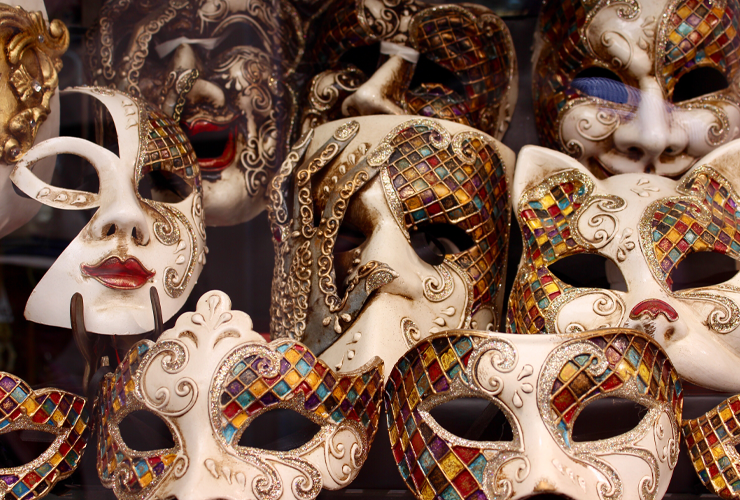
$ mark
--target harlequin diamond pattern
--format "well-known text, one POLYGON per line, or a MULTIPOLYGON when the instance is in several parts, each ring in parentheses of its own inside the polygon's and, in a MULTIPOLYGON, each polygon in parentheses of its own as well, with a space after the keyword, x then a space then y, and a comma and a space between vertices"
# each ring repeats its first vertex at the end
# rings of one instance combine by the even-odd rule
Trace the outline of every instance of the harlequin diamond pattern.
POLYGON ((734 448, 740 441, 740 396, 733 396, 723 402, 718 406, 699 418, 691 420, 684 420, 682 430, 685 442, 695 469, 704 485, 720 497, 727 499, 740 499, 740 464, 733 460, 737 456, 737 452, 734 448))
POLYGON ((519 274, 510 294, 507 315, 507 333, 527 333, 532 334, 543 333, 545 329, 545 321, 543 313, 550 305, 558 297, 565 291, 572 288, 555 277, 545 266, 529 272, 525 271, 519 274))
POLYGON ((453 380, 458 377, 466 378, 464 371, 474 347, 471 337, 463 335, 438 336, 419 343, 397 362, 385 387, 385 407, 393 455, 401 474, 410 490, 420 499, 427 500, 440 498, 446 500, 487 498, 482 490, 487 461, 482 451, 453 445, 435 435, 427 423, 423 421, 418 411, 419 403, 433 395, 448 392, 453 380))
POLYGON ((321 70, 329 69, 329 67, 337 62, 342 54, 351 48, 368 45, 376 41, 374 34, 365 30, 360 23, 357 16, 356 3, 351 0, 341 0, 332 5, 329 15, 325 15, 318 31, 319 37, 314 45, 314 55, 313 60, 317 61, 321 70))
POLYGON ((147 106, 149 130, 146 141, 146 150, 141 171, 142 175, 150 171, 164 171, 176 173, 199 189, 199 165, 191 144, 179 126, 164 114, 147 106))
POLYGON ((738 51, 740 44, 737 14, 740 10, 740 6, 733 0, 728 0, 727 4, 710 0, 687 0, 679 3, 669 15, 666 32, 668 33, 663 64, 661 72, 667 89, 671 92, 679 78, 697 65, 711 65, 717 67, 727 76, 728 81, 732 81, 739 64, 738 51))
POLYGON ((89 417, 84 407, 85 399, 69 393, 52 389, 34 391, 22 380, 6 372, 0 372, 0 434, 25 427, 26 417, 35 424, 49 427, 49 432, 58 435, 66 435, 58 449, 48 460, 32 470, 24 470, 24 466, 0 469, 0 480, 6 489, 5 498, 20 500, 30 500, 44 497, 58 481, 69 476, 76 468, 87 444, 87 426, 89 417), (20 427, 12 426, 19 423, 20 427))
POLYGON ((439 84, 423 84, 418 88, 407 92, 406 99, 410 114, 439 118, 468 125, 472 125, 468 117, 470 111, 465 100, 455 92, 439 84))
POLYGON ((476 244, 467 250, 448 257, 468 272, 474 284, 473 314, 482 306, 493 302, 505 263, 509 231, 508 222, 508 197, 504 165, 492 147, 476 138, 466 140, 463 147, 469 147, 476 156, 475 164, 464 164, 454 153, 451 146, 442 150, 436 150, 431 144, 431 134, 436 133, 424 126, 416 125, 400 132, 391 142, 394 150, 388 161, 391 181, 402 202, 406 229, 417 229, 436 223, 449 223, 464 229, 476 244))
POLYGON ((302 393, 305 398, 304 408, 323 418, 338 424, 346 419, 358 422, 366 429, 368 440, 372 439, 378 424, 382 382, 382 365, 378 365, 364 373, 344 376, 337 375, 322 361, 317 359, 304 345, 291 341, 283 341, 275 349, 281 355, 279 372, 274 378, 266 378, 261 372, 270 361, 260 355, 251 355, 235 364, 221 389, 220 409, 223 417, 220 432, 227 443, 231 443, 238 431, 247 425, 250 418, 259 414, 262 410, 291 399, 302 393))
POLYGON ((671 271, 689 253, 704 251, 711 251, 727 254, 736 259, 740 259, 740 212, 735 201, 727 188, 714 179, 705 174, 700 174, 688 184, 689 188, 704 200, 704 210, 709 209, 712 218, 708 225, 703 225, 691 211, 698 212, 700 207, 687 200, 665 201, 658 206, 651 219, 652 239, 656 261, 668 286, 672 286, 671 271))
POLYGON ((102 384, 100 399, 102 401, 98 434, 98 448, 97 467, 99 476, 104 485, 111 487, 115 472, 130 471, 127 482, 122 474, 120 488, 128 493, 137 494, 165 473, 176 457, 175 452, 147 457, 128 455, 123 451, 111 432, 111 428, 116 425, 113 421, 117 418, 121 419, 130 411, 126 411, 137 401, 134 394, 135 386, 133 375, 138 368, 144 355, 148 352, 152 344, 142 341, 131 349, 112 375, 108 375, 102 384))
POLYGON ((590 353, 579 354, 565 363, 553 385, 551 392, 550 408, 558 430, 561 434, 566 444, 570 445, 570 435, 578 409, 584 408, 589 400, 611 393, 634 379, 638 392, 644 395, 649 395, 657 400, 670 403, 674 411, 682 405, 682 388, 677 374, 665 355, 656 345, 638 335, 614 334, 610 335, 590 337, 588 341, 598 346, 604 353, 608 362, 607 370, 596 376, 588 369, 598 362, 598 358, 590 353))

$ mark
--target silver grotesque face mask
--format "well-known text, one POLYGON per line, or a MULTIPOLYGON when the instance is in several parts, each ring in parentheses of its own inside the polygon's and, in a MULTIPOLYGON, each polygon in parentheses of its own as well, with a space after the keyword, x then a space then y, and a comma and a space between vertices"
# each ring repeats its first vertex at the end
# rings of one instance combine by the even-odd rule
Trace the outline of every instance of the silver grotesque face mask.
POLYGON ((73 91, 93 96, 108 109, 114 121, 118 135, 119 157, 97 144, 78 138, 61 136, 35 145, 16 166, 10 177, 18 188, 32 198, 51 207, 67 210, 98 209, 88 223, 53 264, 31 294, 26 307, 26 318, 39 323, 70 328, 69 301, 76 292, 84 298, 85 322, 89 331, 104 334, 135 334, 151 331, 154 327, 150 303, 150 288, 155 287, 160 299, 164 322, 171 317, 183 306, 205 263, 205 235, 198 163, 187 139, 178 126, 160 112, 139 100, 109 89, 80 87, 73 91), (87 159, 97 171, 100 185, 98 193, 59 188, 45 183, 34 174, 36 161, 63 152, 87 159), (144 191, 143 184, 160 179, 173 187, 174 191, 144 191))
POLYGON ((448 498, 520 500, 543 493, 578 500, 605 498, 629 500, 663 498, 678 458, 682 399, 680 379, 660 346, 644 334, 629 329, 608 329, 577 334, 550 336, 526 336, 451 330, 423 340, 406 353, 392 369, 385 387, 385 404, 393 454, 403 479, 418 498, 448 498), (456 436, 441 426, 431 414, 436 407, 459 398, 485 399, 505 416, 512 429, 511 441, 477 441, 456 436), (600 441, 574 440, 574 427, 588 406, 606 397, 623 399, 642 406, 645 411, 636 427, 600 441))
POLYGON ((104 380, 100 398, 102 405, 98 444, 98 471, 103 484, 113 490, 119 499, 177 498, 182 500, 215 498, 312 499, 324 488, 339 489, 350 483, 356 476, 366 457, 376 430, 380 413, 383 362, 376 358, 358 371, 341 375, 335 373, 301 344, 287 339, 268 343, 252 329, 251 318, 242 312, 232 310, 229 298, 222 292, 212 291, 199 298, 195 313, 186 313, 179 317, 174 328, 164 332, 157 342, 143 341, 133 346, 117 369, 104 380), (293 410, 322 427, 309 441, 294 450, 278 452, 242 445, 239 438, 259 416, 280 408, 293 410), (174 447, 144 452, 130 448, 122 436, 119 424, 134 411, 150 412, 162 419, 171 433, 174 447))

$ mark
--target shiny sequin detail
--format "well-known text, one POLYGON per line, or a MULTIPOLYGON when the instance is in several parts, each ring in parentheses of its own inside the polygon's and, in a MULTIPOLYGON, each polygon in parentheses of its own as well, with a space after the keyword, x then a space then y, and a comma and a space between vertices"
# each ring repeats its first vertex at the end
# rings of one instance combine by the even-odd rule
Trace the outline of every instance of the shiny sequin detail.
POLYGON ((59 447, 55 450, 49 449, 45 454, 52 453, 44 460, 42 455, 31 462, 21 466, 0 469, 0 480, 5 499, 20 500, 32 500, 46 496, 57 482, 69 476, 77 467, 87 444, 88 434, 87 428, 89 419, 85 406, 85 399, 63 391, 52 389, 33 390, 22 380, 7 372, 0 372, 0 434, 23 430, 34 430, 53 434, 56 438, 52 447, 59 447))
POLYGON ((684 440, 694 467, 703 484, 711 491, 723 499, 740 499, 740 464, 736 447, 740 442, 740 396, 733 396, 699 418, 690 420, 684 420, 682 428, 684 440))
POLYGON ((164 114, 140 102, 140 105, 145 106, 148 123, 148 133, 144 139, 144 153, 141 171, 142 176, 150 172, 162 171, 175 173, 182 178, 192 186, 200 190, 200 174, 199 165, 194 151, 191 144, 180 127, 164 114))
POLYGON ((393 150, 388 160, 388 172, 394 190, 401 201, 405 227, 407 231, 419 229, 438 223, 452 224, 465 230, 475 243, 470 249, 447 256, 470 275, 474 288, 473 314, 482 306, 494 304, 502 278, 502 273, 505 266, 509 229, 509 202, 504 164, 494 146, 476 136, 466 137, 461 146, 462 152, 455 153, 454 143, 443 149, 437 149, 434 144, 439 141, 435 131, 423 125, 414 125, 399 131, 390 142, 393 150))

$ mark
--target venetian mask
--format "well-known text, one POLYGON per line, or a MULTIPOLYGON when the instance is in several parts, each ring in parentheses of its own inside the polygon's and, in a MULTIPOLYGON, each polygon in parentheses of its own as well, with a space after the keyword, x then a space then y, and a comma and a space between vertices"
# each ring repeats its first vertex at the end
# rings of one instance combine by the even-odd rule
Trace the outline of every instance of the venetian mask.
POLYGON ((660 499, 666 491, 678 458, 682 399, 680 380, 663 350, 651 339, 633 330, 611 329, 597 332, 552 336, 523 336, 451 331, 423 340, 402 357, 392 371, 385 388, 386 412, 393 454, 401 474, 410 490, 419 498, 521 499, 542 496, 585 500, 597 498, 660 499), (460 398, 481 398, 505 416, 511 428, 510 440, 480 441, 460 437, 443 428, 433 415, 434 408, 460 398), (644 412, 634 427, 600 441, 576 439, 574 431, 588 415, 587 408, 605 398, 621 399, 643 406, 644 412))
POLYGON ((498 326, 509 230, 508 175, 514 160, 513 153, 490 136, 458 123, 401 116, 373 116, 322 125, 310 133, 290 154, 279 175, 274 180, 269 211, 275 240, 276 263, 272 289, 271 332, 274 338, 289 337, 302 341, 336 370, 356 369, 377 354, 389 365, 420 339, 445 328, 498 326), (289 179, 293 184, 291 197, 286 193, 289 179))
MULTIPOLYGON (((41 141, 58 135, 59 123, 59 103, 56 91, 58 84, 57 72, 62 68, 61 57, 69 45, 69 32, 59 19, 48 23, 43 1, 13 1, 12 6, 0 3, 0 71, 3 79, 0 94, 0 166, 5 173, 0 179, 0 237, 7 235, 27 222, 37 213, 40 204, 17 195, 8 176, 15 162, 19 160, 37 140, 41 141)), ((47 181, 51 179, 55 163, 55 157, 40 161, 36 168, 37 175, 47 181)))
POLYGON ((131 2, 123 4, 112 0, 104 4, 97 22, 88 34, 88 64, 92 84, 114 87, 158 106, 180 124, 194 146, 202 170, 204 199, 209 225, 218 226, 238 224, 254 217, 265 208, 265 189, 286 154, 293 129, 295 108, 291 79, 303 49, 303 38, 299 20, 289 2, 262 0, 246 3, 235 0, 202 0, 195 2, 131 2))
POLYGON ((703 484, 711 491, 723 499, 735 499, 740 498, 740 456, 736 447, 740 440, 740 396, 733 396, 697 419, 684 420, 682 430, 686 446, 695 469, 703 484))
MULTIPOLYGON (((47 389, 33 390, 22 380, 8 372, 0 372, 0 434, 24 431, 38 432, 53 435, 53 440, 48 448, 40 455, 28 463, 20 466, 8 468, 0 468, 0 495, 9 500, 32 500, 42 498, 48 494, 56 483, 72 474, 77 467, 86 447, 88 434, 87 429, 89 418, 85 405, 85 399, 58 389, 47 389)), ((12 450, 4 449, 3 456, 12 456, 12 450)))
POLYGON ((75 293, 80 293, 84 300, 85 323, 89 331, 104 334, 135 334, 150 331, 154 326, 150 302, 150 287, 156 287, 165 321, 174 315, 185 302, 203 267, 206 251, 199 167, 189 142, 179 127, 163 114, 141 101, 110 89, 80 87, 73 91, 92 96, 109 110, 118 135, 119 156, 100 146, 80 138, 60 137, 42 142, 33 147, 15 167, 10 177, 19 189, 35 200, 49 206, 66 210, 98 208, 88 223, 57 259, 33 291, 26 305, 25 317, 33 322, 70 328, 70 300, 75 293), (96 170, 100 187, 97 193, 61 188, 45 183, 35 175, 34 162, 62 152, 77 155, 88 161, 96 170))
POLYGON ((736 274, 736 261, 740 259, 740 226, 736 213, 737 154, 740 142, 735 141, 712 152, 677 181, 650 174, 624 174, 599 181, 574 159, 557 152, 537 147, 524 147, 519 156, 511 198, 523 234, 524 252, 509 300, 507 330, 517 333, 565 333, 609 326, 630 326, 650 334, 666 351, 682 377, 715 390, 740 391, 740 378, 735 370, 740 354, 740 278, 736 274), (607 279, 601 283, 575 278, 579 266, 590 276, 606 272, 607 279), (600 260, 596 265, 583 259, 600 260))
POLYGON ((200 298, 195 312, 180 315, 174 328, 164 332, 157 342, 143 341, 134 345, 113 374, 109 374, 103 382, 101 396, 101 422, 99 428, 98 471, 102 482, 121 499, 176 498, 202 498, 313 499, 323 488, 338 489, 353 481, 364 461, 376 430, 381 409, 382 363, 377 358, 357 372, 338 375, 300 343, 285 339, 268 343, 252 329, 251 319, 241 311, 232 311, 229 298, 222 292, 212 291, 200 298), (264 450, 244 445, 240 439, 259 416, 281 408, 291 410, 320 426, 320 430, 300 447, 285 451, 264 450), (162 419, 171 434, 173 444, 171 448, 142 451, 129 447, 121 432, 122 422, 134 411, 144 411, 162 419))
POLYGON ((514 49, 510 34, 502 20, 486 7, 470 4, 435 6, 414 0, 395 2, 384 0, 339 0, 333 2, 315 22, 316 34, 310 58, 313 62, 315 76, 308 85, 302 119, 303 132, 325 122, 347 116, 386 114, 420 115, 454 121, 472 126, 500 140, 508 126, 516 100, 518 74, 514 49))
POLYGON ((536 124, 542 145, 569 153, 600 177, 621 173, 653 173, 674 177, 684 173, 700 158, 718 146, 740 136, 740 95, 737 85, 740 4, 735 0, 718 2, 710 0, 630 0, 616 1, 546 0, 541 11, 533 79, 536 124))

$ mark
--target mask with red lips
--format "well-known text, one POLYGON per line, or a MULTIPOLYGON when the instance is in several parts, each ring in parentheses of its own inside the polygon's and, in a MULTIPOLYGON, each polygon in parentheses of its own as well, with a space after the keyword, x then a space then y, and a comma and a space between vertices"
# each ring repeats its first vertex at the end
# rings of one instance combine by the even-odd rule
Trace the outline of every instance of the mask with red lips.
POLYGON ((523 148, 518 158, 511 199, 523 234, 524 253, 508 304, 507 329, 516 333, 567 333, 604 327, 630 326, 651 335, 666 350, 679 374, 687 380, 716 390, 740 392, 740 376, 735 368, 740 360, 740 279, 735 268, 740 258, 740 213, 736 188, 740 182, 736 160, 740 147, 740 141, 733 141, 704 157, 678 180, 647 174, 623 174, 600 180, 574 159, 552 150, 530 146, 523 148))
POLYGON ((118 134, 119 157, 92 142, 72 137, 60 137, 39 143, 28 152, 10 176, 18 188, 33 199, 52 207, 68 210, 99 208, 89 222, 59 257, 33 291, 26 306, 25 317, 34 322, 70 328, 69 306, 71 297, 77 292, 83 296, 86 327, 89 331, 104 334, 139 334, 154 328, 150 305, 150 287, 156 288, 160 299, 164 322, 173 316, 185 302, 204 265, 206 252, 199 166, 191 146, 181 129, 168 118, 145 103, 120 92, 108 89, 81 87, 73 90, 96 98, 109 110, 118 134), (49 156, 65 153, 73 154, 87 159, 97 171, 100 187, 98 193, 59 188, 42 182, 28 167, 49 156))

